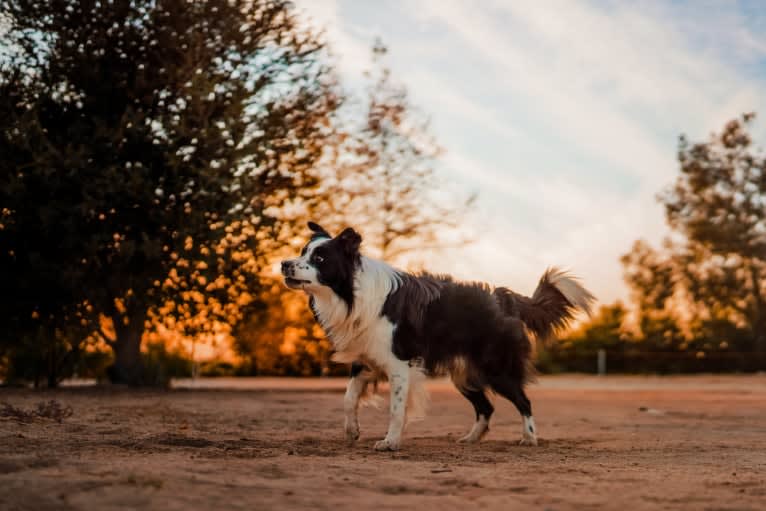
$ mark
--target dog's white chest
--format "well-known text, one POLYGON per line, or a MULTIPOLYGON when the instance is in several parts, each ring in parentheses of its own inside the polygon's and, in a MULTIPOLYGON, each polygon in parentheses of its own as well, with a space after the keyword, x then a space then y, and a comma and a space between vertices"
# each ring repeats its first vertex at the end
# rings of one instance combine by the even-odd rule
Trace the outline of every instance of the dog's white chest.
POLYGON ((324 287, 313 295, 314 310, 321 325, 330 339, 336 352, 333 359, 339 362, 350 363, 361 356, 381 365, 385 365, 389 358, 395 325, 381 313, 386 300, 390 293, 396 290, 400 282, 395 270, 386 264, 363 257, 354 279, 353 303, 351 307, 329 288, 324 287))
POLYGON ((360 358, 364 358, 382 365, 388 359, 395 325, 390 322, 388 318, 380 314, 382 303, 374 310, 369 307, 363 307, 359 303, 359 310, 353 307, 350 315, 344 302, 333 297, 327 297, 323 300, 315 296, 314 308, 320 323, 331 342, 335 351, 333 360, 342 363, 350 363, 360 358))

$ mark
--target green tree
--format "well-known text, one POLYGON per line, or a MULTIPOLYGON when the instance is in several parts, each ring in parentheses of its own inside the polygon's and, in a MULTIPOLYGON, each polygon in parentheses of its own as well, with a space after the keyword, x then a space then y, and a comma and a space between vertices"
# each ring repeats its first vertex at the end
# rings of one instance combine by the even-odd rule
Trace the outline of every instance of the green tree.
POLYGON ((621 257, 621 262, 623 266, 624 278, 631 293, 631 298, 635 304, 639 329, 643 332, 650 328, 650 324, 658 319, 672 316, 669 303, 674 294, 676 287, 675 280, 676 268, 671 257, 654 249, 645 240, 636 240, 629 252, 621 257))
POLYGON ((85 322, 91 331, 101 331, 102 317, 110 318, 114 334, 100 332, 114 351, 113 380, 142 383, 140 346, 150 313, 171 300, 183 300, 178 291, 195 289, 230 300, 230 294, 216 283, 219 271, 231 273, 240 267, 235 258, 246 247, 259 255, 271 232, 279 228, 274 208, 314 183, 310 171, 321 154, 337 97, 329 69, 322 64, 321 45, 315 35, 300 28, 288 2, 279 0, 138 0, 127 2, 76 0, 10 0, 1 7, 9 26, 10 55, 1 64, 0 84, 3 88, 0 125, 0 208, 3 214, 0 248, 4 275, 14 283, 3 291, 4 301, 13 301, 19 292, 27 298, 11 311, 17 323, 43 319, 57 323, 85 322), (235 245, 220 245, 234 222, 247 222, 252 234, 235 245))
POLYGON ((712 135, 709 141, 691 144, 685 137, 681 137, 679 148, 680 175, 674 186, 660 196, 670 226, 685 237, 684 244, 675 254, 679 275, 693 302, 704 311, 708 319, 728 318, 735 322, 744 324, 752 333, 754 350, 766 352, 766 239, 766 156, 754 147, 748 128, 755 114, 745 114, 740 118, 728 122, 721 133, 712 135))

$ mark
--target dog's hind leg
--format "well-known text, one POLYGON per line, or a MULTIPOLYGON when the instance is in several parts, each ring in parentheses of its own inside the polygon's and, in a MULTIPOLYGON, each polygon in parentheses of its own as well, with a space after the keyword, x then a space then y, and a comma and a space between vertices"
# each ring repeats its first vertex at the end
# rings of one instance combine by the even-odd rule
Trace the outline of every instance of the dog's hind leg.
POLYGON ((494 410, 493 406, 487 397, 483 389, 477 390, 458 386, 458 390, 470 401, 474 408, 476 416, 476 421, 469 433, 458 440, 459 443, 476 443, 482 439, 489 429, 489 422, 494 410))
POLYGON ((493 389, 499 394, 510 400, 516 407, 522 416, 523 420, 522 438, 520 442, 521 445, 537 445, 537 433, 532 413, 531 404, 524 391, 522 382, 508 377, 498 377, 492 379, 490 383, 493 389))
POLYGON ((351 364, 351 378, 347 386, 344 398, 345 428, 344 426, 346 438, 349 443, 355 442, 359 437, 358 411, 360 399, 365 394, 368 385, 375 377, 374 372, 368 367, 360 362, 356 361, 351 364))

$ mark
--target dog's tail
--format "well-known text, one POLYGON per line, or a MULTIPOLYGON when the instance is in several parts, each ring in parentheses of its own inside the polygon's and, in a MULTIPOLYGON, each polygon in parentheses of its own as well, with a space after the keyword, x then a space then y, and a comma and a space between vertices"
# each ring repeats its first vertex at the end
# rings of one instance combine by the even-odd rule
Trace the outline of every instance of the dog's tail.
POLYGON ((552 267, 543 274, 532 297, 527 297, 516 293, 504 287, 496 288, 494 294, 504 312, 509 315, 519 318, 538 340, 546 343, 556 334, 567 328, 574 317, 580 311, 590 315, 592 303, 595 299, 593 295, 579 283, 578 279, 566 272, 552 267))

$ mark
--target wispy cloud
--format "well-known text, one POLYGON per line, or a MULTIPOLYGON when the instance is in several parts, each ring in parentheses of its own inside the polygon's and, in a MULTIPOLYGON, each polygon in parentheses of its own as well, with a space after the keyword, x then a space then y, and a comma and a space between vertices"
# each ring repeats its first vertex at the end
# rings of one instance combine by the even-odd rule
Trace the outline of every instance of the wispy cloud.
POLYGON ((341 15, 341 8, 337 0, 306 0, 296 2, 297 10, 303 21, 314 29, 324 33, 324 39, 330 43, 330 48, 341 70, 349 78, 354 78, 369 65, 369 61, 372 39, 366 40, 355 37, 348 29, 348 22, 341 15))

